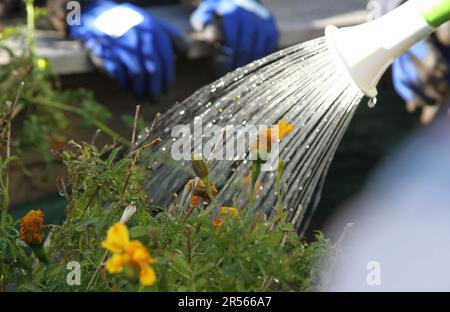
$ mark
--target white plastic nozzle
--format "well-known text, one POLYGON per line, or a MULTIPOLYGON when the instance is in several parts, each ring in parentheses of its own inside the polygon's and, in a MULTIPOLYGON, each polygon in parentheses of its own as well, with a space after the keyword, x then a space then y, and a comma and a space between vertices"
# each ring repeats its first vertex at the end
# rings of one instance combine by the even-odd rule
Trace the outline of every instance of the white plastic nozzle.
POLYGON ((376 87, 380 79, 394 59, 398 57, 416 43, 428 37, 434 30, 426 21, 415 0, 410 0, 401 6, 378 19, 360 25, 338 29, 334 26, 326 26, 325 34, 332 57, 336 58, 336 62, 342 65, 360 89, 369 97, 374 97, 378 94, 376 87))

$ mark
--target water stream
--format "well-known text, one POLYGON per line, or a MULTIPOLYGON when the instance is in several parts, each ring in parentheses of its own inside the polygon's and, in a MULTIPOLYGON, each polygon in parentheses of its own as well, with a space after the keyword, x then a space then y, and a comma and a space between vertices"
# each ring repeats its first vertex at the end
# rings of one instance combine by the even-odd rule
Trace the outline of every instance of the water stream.
MULTIPOLYGON (((289 212, 290 220, 294 219, 296 228, 301 232, 305 230, 320 200, 320 193, 328 170, 336 150, 358 106, 365 98, 363 94, 349 78, 331 59, 324 38, 319 38, 275 53, 236 70, 197 91, 185 100, 172 106, 162 117, 152 137, 158 136, 163 140, 160 144, 143 154, 143 163, 152 169, 152 173, 145 186, 154 205, 166 206, 173 200, 172 195, 181 191, 186 183, 193 176, 190 160, 174 161, 170 152, 175 139, 170 135, 174 125, 188 125, 193 129, 195 124, 201 120, 203 127, 203 133, 215 124, 221 127, 228 125, 273 125, 284 119, 295 126, 294 130, 285 138, 280 141, 279 158, 285 160, 285 170, 281 180, 283 205, 289 212)), ((246 206, 247 193, 243 188, 242 180, 249 174, 251 160, 240 159, 235 161, 221 160, 212 160, 209 165, 211 179, 219 188, 218 200, 221 205, 240 207, 246 206)), ((277 199, 275 180, 276 172, 263 172, 258 183, 260 190, 257 195, 254 208, 267 214, 274 213, 277 199)), ((184 139, 189 140, 200 139, 201 133, 196 133, 192 130, 192 136, 184 139)), ((245 132, 233 134, 237 140, 246 140, 245 132)), ((145 130, 140 136, 142 141, 145 136, 145 130)), ((225 140, 231 139, 227 134, 225 140)))

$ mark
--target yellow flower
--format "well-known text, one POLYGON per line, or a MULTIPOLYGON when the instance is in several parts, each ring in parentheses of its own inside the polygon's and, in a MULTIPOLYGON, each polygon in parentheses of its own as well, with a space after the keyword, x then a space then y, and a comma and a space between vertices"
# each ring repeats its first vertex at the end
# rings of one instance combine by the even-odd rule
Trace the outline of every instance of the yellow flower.
POLYGON ((213 224, 216 228, 220 228, 222 226, 223 220, 227 220, 227 216, 238 217, 239 214, 238 209, 231 207, 221 207, 219 215, 216 218, 213 222, 213 224), (221 217, 222 215, 223 219, 221 217))
POLYGON ((125 247, 129 242, 129 235, 127 227, 124 224, 118 223, 110 227, 108 231, 106 240, 102 242, 102 247, 106 248, 114 253, 119 253, 123 251, 125 247))
POLYGON ((140 284, 144 286, 149 286, 154 284, 156 280, 156 276, 155 272, 149 265, 141 267, 140 274, 140 284))
POLYGON ((155 259, 151 258, 149 253, 145 246, 139 241, 137 240, 132 240, 134 241, 130 241, 130 243, 126 245, 125 250, 125 254, 127 263, 134 265, 149 264, 155 264, 155 259))
POLYGON ((253 150, 254 149, 259 149, 260 146, 264 146, 263 147, 267 146, 267 150, 270 151, 272 144, 272 140, 276 140, 274 141, 280 140, 286 136, 294 129, 294 125, 290 124, 287 123, 285 119, 282 119, 279 124, 274 126, 274 129, 275 127, 277 133, 272 138, 272 128, 266 128, 264 132, 263 130, 260 134, 259 132, 257 143, 252 145, 253 150))
POLYGON ((137 241, 131 241, 129 245, 127 245, 125 253, 126 254, 127 264, 133 268, 140 268, 139 280, 142 286, 146 286, 153 285, 156 280, 156 275, 153 269, 149 265, 156 262, 150 255, 145 247, 141 242, 136 240, 137 241))
POLYGON ((22 219, 20 229, 21 238, 27 245, 31 246, 35 246, 42 245, 44 238, 44 213, 40 210, 30 210, 22 219))
POLYGON ((124 258, 122 254, 115 254, 106 262, 105 266, 108 272, 112 274, 116 273, 120 273, 123 272, 124 264, 124 258))
POLYGON ((102 243, 103 247, 114 252, 113 256, 106 262, 105 266, 108 272, 112 274, 117 273, 128 272, 127 276, 131 282, 137 282, 138 277, 141 285, 146 286, 153 285, 156 280, 156 272, 149 266, 156 262, 150 255, 146 247, 139 240, 129 240, 129 235, 127 227, 122 224, 115 224, 108 230, 107 239, 102 243))

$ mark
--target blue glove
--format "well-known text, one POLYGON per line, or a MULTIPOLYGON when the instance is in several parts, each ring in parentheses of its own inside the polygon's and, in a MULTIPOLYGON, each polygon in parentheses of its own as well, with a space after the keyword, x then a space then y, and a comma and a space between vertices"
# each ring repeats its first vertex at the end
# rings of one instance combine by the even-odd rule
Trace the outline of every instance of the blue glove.
POLYGON ((442 104, 450 85, 450 73, 449 69, 450 55, 450 47, 443 47, 430 39, 418 43, 396 60, 393 65, 392 72, 394 87, 401 97, 407 102, 412 102, 417 107, 428 105, 442 104))
POLYGON ((209 24, 214 23, 216 17, 220 19, 223 38, 223 50, 230 56, 227 66, 229 70, 245 65, 252 61, 268 55, 276 50, 278 41, 278 34, 273 16, 257 0, 204 0, 194 12, 191 17, 191 24, 194 30, 201 32, 209 24))
POLYGON ((174 82, 174 52, 171 38, 180 38, 178 32, 168 24, 153 17, 140 8, 130 4, 118 4, 112 1, 97 0, 83 6, 81 16, 81 25, 69 27, 69 37, 81 40, 90 52, 94 63, 105 69, 108 74, 116 79, 120 87, 124 89, 131 89, 137 97, 156 97, 174 82))

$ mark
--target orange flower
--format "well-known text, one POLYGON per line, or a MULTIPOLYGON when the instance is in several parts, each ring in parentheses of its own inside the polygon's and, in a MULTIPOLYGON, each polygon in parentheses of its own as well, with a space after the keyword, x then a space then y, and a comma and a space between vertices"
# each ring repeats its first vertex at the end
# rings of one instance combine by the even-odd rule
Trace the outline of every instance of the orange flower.
MULTIPOLYGON (((197 184, 197 186, 194 191, 194 195, 192 197, 192 204, 194 205, 198 205, 202 203, 206 203, 210 201, 205 185, 203 180, 199 180, 197 184)), ((210 183, 211 192, 215 195, 219 192, 218 191, 216 187, 213 183, 210 183)))
POLYGON ((265 131, 260 132, 258 136, 257 143, 250 146, 254 149, 259 149, 261 145, 263 147, 267 147, 267 151, 271 151, 272 140, 280 140, 286 136, 294 129, 294 125, 286 123, 286 120, 282 119, 279 124, 272 127, 266 128, 265 131), (272 135, 272 128, 276 128, 276 133, 272 135))
POLYGON ((21 238, 27 245, 31 246, 35 246, 42 245, 44 240, 44 215, 42 210, 30 210, 21 220, 20 230, 21 238))
POLYGON ((204 198, 194 195, 193 195, 191 200, 192 204, 192 205, 196 206, 199 205, 204 202, 204 198), (203 201, 200 201, 201 200, 203 201))
POLYGON ((213 224, 217 229, 221 227, 224 220, 227 220, 227 217, 230 216, 234 217, 238 217, 239 214, 238 209, 231 207, 222 207, 219 214, 213 222, 213 224), (223 220, 222 218, 223 216, 223 220))

